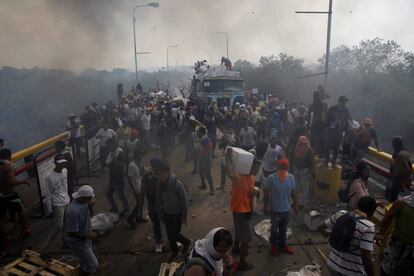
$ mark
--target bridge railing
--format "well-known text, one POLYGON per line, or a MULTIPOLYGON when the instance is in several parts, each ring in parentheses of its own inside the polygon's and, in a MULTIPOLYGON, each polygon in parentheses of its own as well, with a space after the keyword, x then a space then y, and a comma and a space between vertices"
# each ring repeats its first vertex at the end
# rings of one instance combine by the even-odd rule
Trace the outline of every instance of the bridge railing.
MULTIPOLYGON (((12 161, 15 166, 16 176, 21 179, 25 179, 32 183, 31 187, 17 187, 17 190, 25 203, 31 211, 39 210, 31 217, 43 217, 46 215, 44 206, 45 190, 45 178, 54 167, 54 157, 56 153, 54 147, 55 143, 58 141, 68 142, 70 138, 70 132, 66 131, 17 152, 12 155, 12 161)), ((81 132, 81 137, 79 137, 79 145, 81 150, 77 151, 75 143, 70 146, 70 150, 77 170, 84 176, 91 176, 91 168, 96 160, 99 158, 99 148, 97 149, 99 141, 95 136, 98 127, 86 131, 82 125, 81 132)))

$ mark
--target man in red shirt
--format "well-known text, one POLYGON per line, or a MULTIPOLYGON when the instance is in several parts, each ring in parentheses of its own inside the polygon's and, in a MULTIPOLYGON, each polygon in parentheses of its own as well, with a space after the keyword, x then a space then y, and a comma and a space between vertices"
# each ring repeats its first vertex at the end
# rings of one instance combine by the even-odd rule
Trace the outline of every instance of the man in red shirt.
POLYGON ((250 219, 254 206, 253 202, 254 190, 254 176, 258 173, 260 166, 260 162, 256 160, 253 162, 250 174, 246 175, 240 174, 234 171, 234 167, 232 161, 232 149, 228 147, 226 154, 226 165, 228 174, 232 181, 231 211, 233 212, 233 216, 235 232, 235 243, 233 253, 240 253, 240 260, 237 266, 237 271, 244 271, 252 269, 253 265, 245 261, 248 252, 248 245, 252 238, 250 226, 250 219))

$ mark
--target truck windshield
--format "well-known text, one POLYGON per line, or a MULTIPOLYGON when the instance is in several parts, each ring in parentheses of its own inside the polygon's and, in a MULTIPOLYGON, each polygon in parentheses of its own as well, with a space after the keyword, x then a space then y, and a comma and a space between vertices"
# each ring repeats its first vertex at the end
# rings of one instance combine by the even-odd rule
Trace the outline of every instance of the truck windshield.
POLYGON ((204 91, 207 93, 214 93, 233 92, 240 92, 244 90, 244 81, 242 80, 208 80, 204 81, 204 91))

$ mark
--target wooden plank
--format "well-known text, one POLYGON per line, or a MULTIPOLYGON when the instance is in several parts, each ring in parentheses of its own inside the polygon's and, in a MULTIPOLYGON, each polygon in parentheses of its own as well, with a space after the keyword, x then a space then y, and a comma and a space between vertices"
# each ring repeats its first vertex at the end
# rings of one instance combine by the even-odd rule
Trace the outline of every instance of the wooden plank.
POLYGON ((58 275, 44 270, 40 272, 37 274, 40 276, 54 276, 58 275))
POLYGON ((176 271, 177 267, 177 263, 176 262, 172 262, 174 263, 171 263, 169 272, 168 276, 173 276, 175 271, 176 271))
POLYGON ((11 268, 12 268, 19 263, 23 262, 26 259, 22 257, 18 259, 17 259, 14 261, 2 267, 2 270, 6 270, 5 271, 11 268))
POLYGON ((26 276, 28 275, 24 272, 15 268, 11 268, 7 270, 6 274, 2 274, 5 275, 15 275, 22 276, 26 276))
POLYGON ((27 270, 28 271, 27 273, 31 275, 34 275, 39 271, 43 270, 44 267, 40 266, 35 266, 29 263, 25 262, 22 262, 18 264, 15 266, 21 267, 27 270))
POLYGON ((170 265, 167 263, 162 263, 160 268, 160 272, 159 272, 158 276, 166 276, 166 273, 169 268, 170 265))

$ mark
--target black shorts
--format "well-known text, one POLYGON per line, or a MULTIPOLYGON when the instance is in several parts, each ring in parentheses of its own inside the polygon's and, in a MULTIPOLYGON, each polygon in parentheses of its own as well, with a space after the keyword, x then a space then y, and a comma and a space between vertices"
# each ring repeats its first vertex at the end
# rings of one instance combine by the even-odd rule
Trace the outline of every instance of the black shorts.
POLYGON ((12 214, 18 213, 24 209, 24 206, 22 201, 19 196, 16 192, 12 192, 8 193, 0 193, 0 219, 3 220, 7 217, 7 212, 9 212, 9 215, 14 215, 12 214))

